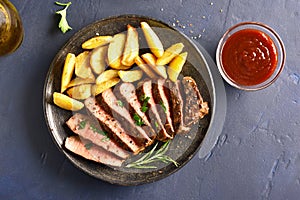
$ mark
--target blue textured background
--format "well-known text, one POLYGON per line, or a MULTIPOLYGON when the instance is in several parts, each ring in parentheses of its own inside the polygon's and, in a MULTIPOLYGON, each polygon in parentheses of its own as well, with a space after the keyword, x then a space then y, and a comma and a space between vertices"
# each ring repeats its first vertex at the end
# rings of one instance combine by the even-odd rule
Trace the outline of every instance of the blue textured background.
POLYGON ((68 19, 73 30, 63 35, 56 26, 60 18, 53 13, 61 7, 56 6, 53 1, 11 0, 20 12, 25 30, 25 37, 21 47, 14 54, 0 58, 0 199, 145 199, 196 199, 250 199, 299 199, 300 193, 300 73, 299 65, 300 55, 300 1, 296 0, 251 1, 233 0, 204 1, 190 0, 84 0, 73 0, 68 12, 68 19), (287 53, 286 67, 277 81, 269 88, 256 92, 242 92, 225 84, 227 96, 227 114, 224 128, 215 148, 204 160, 196 156, 181 170, 161 181, 136 187, 124 187, 111 185, 88 176, 73 166, 58 150, 52 140, 45 124, 42 108, 42 96, 44 80, 50 64, 56 53, 75 32, 96 20, 120 14, 137 14, 150 16, 164 21, 185 33, 188 37, 193 38, 201 44, 213 58, 219 38, 230 26, 243 21, 261 21, 273 27, 281 36, 285 44, 287 53))

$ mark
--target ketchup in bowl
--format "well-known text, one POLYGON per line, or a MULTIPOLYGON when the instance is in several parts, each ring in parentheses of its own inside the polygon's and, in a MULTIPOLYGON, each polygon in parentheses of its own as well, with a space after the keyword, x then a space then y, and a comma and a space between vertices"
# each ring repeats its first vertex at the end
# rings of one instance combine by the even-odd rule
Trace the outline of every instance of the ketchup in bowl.
POLYGON ((262 24, 251 22, 246 22, 237 25, 227 31, 220 41, 217 51, 217 64, 222 75, 225 80, 232 85, 240 89, 253 90, 261 89, 268 86, 276 79, 283 68, 285 57, 284 47, 282 42, 278 35, 270 28, 262 24))

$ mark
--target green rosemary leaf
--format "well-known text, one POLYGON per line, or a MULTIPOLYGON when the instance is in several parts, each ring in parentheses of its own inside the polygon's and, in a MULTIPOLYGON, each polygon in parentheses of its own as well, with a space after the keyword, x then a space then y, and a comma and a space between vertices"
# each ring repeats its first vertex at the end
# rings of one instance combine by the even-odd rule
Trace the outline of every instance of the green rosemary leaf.
POLYGON ((146 169, 146 168, 150 169, 153 168, 157 168, 156 166, 148 165, 148 164, 157 162, 170 163, 170 162, 174 164, 177 167, 180 165, 174 160, 170 157, 166 155, 164 155, 168 149, 169 145, 169 141, 162 145, 162 146, 159 150, 155 152, 156 149, 158 145, 158 143, 156 143, 154 147, 147 153, 144 156, 137 160, 127 165, 126 166, 126 167, 131 168, 141 168, 146 169))

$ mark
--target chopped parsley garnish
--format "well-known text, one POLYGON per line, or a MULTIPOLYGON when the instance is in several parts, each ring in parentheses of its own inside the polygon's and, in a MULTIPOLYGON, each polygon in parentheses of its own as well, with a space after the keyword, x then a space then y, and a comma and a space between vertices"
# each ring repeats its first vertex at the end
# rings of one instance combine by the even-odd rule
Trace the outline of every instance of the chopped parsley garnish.
POLYGON ((136 112, 133 116, 133 118, 135 121, 136 125, 141 126, 144 124, 144 123, 140 117, 136 112))
POLYGON ((84 120, 80 122, 79 125, 79 129, 84 129, 86 125, 87 121, 85 120, 84 120))
POLYGON ((142 99, 143 103, 143 104, 141 108, 141 111, 145 113, 148 109, 147 105, 149 100, 150 100, 150 97, 147 97, 143 96, 143 101, 142 99))
POLYGON ((140 101, 144 101, 145 97, 144 93, 143 95, 140 96, 140 101))
POLYGON ((116 101, 118 106, 123 107, 124 107, 124 105, 122 101, 120 100, 118 100, 116 101))
POLYGON ((166 108, 163 102, 161 100, 159 103, 166 114, 166 108))
POLYGON ((158 122, 156 120, 155 122, 155 127, 158 128, 159 126, 158 122))
POLYGON ((91 149, 91 148, 93 145, 93 143, 87 143, 84 145, 87 150, 91 149))
POLYGON ((100 128, 95 127, 92 123, 90 126, 90 129, 94 132, 104 136, 106 137, 101 140, 104 141, 109 141, 110 139, 107 134, 108 133, 104 131, 99 129, 100 128))

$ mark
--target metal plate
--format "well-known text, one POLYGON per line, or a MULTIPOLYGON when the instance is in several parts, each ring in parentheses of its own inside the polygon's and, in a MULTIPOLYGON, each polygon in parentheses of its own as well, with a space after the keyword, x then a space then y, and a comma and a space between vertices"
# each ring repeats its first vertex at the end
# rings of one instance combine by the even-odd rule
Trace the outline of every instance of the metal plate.
MULTIPOLYGON (((43 99, 44 112, 47 125, 56 145, 75 166, 92 176, 113 184, 126 185, 137 185, 156 181, 166 177, 182 168, 185 164, 191 160, 201 147, 202 142, 206 135, 215 115, 216 92, 214 80, 208 64, 203 54, 191 40, 181 33, 163 22, 143 16, 126 15, 108 18, 98 21, 85 27, 74 35, 63 47, 56 55, 50 67, 45 81, 43 99), (66 55, 70 52, 76 55, 83 51, 81 48, 81 44, 88 39, 98 34, 103 35, 113 35, 127 30, 127 23, 134 27, 140 27, 141 21, 146 21, 155 31, 161 40, 165 48, 177 42, 182 42, 185 46, 183 50, 188 52, 188 60, 183 69, 181 76, 192 76, 196 81, 204 100, 208 102, 210 107, 210 114, 196 124, 187 135, 178 135, 172 140, 167 154, 179 163, 178 168, 172 163, 157 163, 157 169, 133 169, 124 167, 118 168, 113 168, 87 160, 70 152, 64 148, 64 141, 66 137, 73 134, 65 124, 66 120, 74 113, 59 108, 53 104, 52 94, 56 91, 60 91, 61 74, 66 55)), ((215 142, 213 140, 210 144, 204 145, 207 150, 212 148, 215 142)), ((215 122, 213 126, 219 126, 215 122)), ((142 43, 140 46, 146 45, 142 43)))

